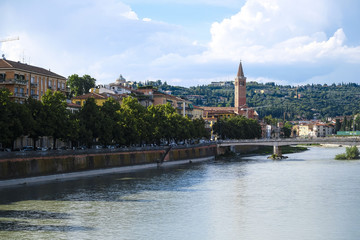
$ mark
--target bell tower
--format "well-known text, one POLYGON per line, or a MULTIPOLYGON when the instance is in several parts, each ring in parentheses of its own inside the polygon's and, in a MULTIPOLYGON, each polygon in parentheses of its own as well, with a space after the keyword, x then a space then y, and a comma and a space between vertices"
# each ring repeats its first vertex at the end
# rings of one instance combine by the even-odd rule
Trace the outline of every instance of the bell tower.
POLYGON ((245 107, 246 105, 246 78, 244 75, 241 60, 240 62, 237 75, 237 76, 235 79, 235 94, 234 99, 235 101, 234 106, 236 111, 238 111, 241 107, 245 107))

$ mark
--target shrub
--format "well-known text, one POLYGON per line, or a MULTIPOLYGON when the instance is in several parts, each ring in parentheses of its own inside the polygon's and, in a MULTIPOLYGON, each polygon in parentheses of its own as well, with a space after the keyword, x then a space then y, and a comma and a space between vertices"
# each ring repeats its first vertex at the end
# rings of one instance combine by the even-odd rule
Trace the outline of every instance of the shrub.
POLYGON ((341 153, 343 154, 337 154, 335 157, 336 160, 346 160, 347 158, 345 153, 341 153))
POLYGON ((336 155, 335 158, 337 160, 346 160, 359 159, 359 151, 357 147, 355 146, 351 146, 353 147, 347 147, 346 149, 346 153, 336 155))
POLYGON ((353 147, 347 147, 346 150, 346 155, 347 159, 358 159, 359 157, 359 151, 357 147, 355 146, 351 146, 353 147))

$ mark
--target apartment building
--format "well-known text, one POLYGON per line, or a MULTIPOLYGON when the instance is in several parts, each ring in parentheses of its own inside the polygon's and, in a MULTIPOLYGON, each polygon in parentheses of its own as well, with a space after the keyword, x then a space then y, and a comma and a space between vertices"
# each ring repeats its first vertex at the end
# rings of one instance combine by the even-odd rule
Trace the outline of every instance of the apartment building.
POLYGON ((4 59, 0 59, 0 88, 4 87, 8 89, 13 93, 12 97, 15 102, 23 103, 28 97, 40 100, 47 90, 49 89, 53 91, 60 91, 66 94, 66 78, 51 71, 46 69, 30 65, 23 63, 12 61, 4 59))

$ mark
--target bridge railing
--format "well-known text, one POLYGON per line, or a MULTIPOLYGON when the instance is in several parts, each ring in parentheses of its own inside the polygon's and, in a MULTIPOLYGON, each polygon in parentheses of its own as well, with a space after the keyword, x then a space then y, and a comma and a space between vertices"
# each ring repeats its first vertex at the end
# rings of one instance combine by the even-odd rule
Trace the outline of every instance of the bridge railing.
POLYGON ((311 143, 334 143, 355 142, 360 142, 360 137, 318 137, 314 138, 282 138, 272 139, 274 138, 268 139, 235 139, 219 140, 216 142, 220 144, 223 143, 251 143, 272 142, 297 142, 302 143, 306 142, 311 143))

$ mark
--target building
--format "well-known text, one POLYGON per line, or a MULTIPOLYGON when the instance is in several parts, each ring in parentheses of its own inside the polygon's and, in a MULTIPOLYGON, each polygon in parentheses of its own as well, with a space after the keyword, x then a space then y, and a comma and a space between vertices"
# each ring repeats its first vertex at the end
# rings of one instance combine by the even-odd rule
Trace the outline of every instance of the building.
POLYGON ((222 81, 218 82, 211 82, 210 86, 219 87, 229 87, 233 86, 233 82, 231 81, 222 81))
POLYGON ((316 123, 309 123, 311 124, 306 124, 296 125, 292 128, 293 136, 304 137, 316 138, 317 137, 325 137, 334 134, 335 129, 333 125, 332 124, 316 123))
POLYGON ((194 105, 193 107, 192 116, 193 114, 193 119, 198 119, 203 118, 203 113, 204 111, 202 107, 199 107, 194 105))
POLYGON ((114 100, 119 102, 120 103, 122 99, 123 98, 119 95, 107 93, 102 93, 100 94, 91 92, 86 94, 74 97, 71 100, 72 103, 82 107, 89 98, 94 98, 96 105, 101 106, 103 105, 105 101, 111 97, 115 99, 114 100))
POLYGON ((244 76, 243 67, 242 69, 242 65, 241 61, 239 67, 238 71, 237 76, 235 79, 235 84, 234 82, 235 87, 235 91, 234 95, 235 103, 234 101, 235 112, 239 114, 241 108, 247 108, 246 103, 246 77, 244 76))
POLYGON ((12 97, 15 102, 23 103, 28 97, 40 100, 47 90, 49 89, 53 91, 60 91, 65 94, 67 92, 66 85, 67 78, 45 69, 23 63, 12 61, 4 59, 0 59, 0 87, 4 87, 8 89, 13 93, 12 97))
POLYGON ((228 117, 234 115, 239 115, 254 119, 258 119, 258 114, 253 108, 249 108, 246 104, 246 78, 243 71, 242 63, 240 62, 236 78, 234 84, 234 107, 203 107, 204 111, 204 119, 211 118, 213 116, 228 117))
MULTIPOLYGON (((151 104, 156 105, 165 104, 169 103, 176 109, 179 114, 183 116, 187 116, 190 118, 194 118, 195 113, 198 115, 201 111, 199 108, 194 111, 194 107, 191 101, 183 99, 182 98, 171 95, 158 91, 154 88, 151 86, 147 86, 145 87, 141 87, 136 90, 136 92, 139 92, 144 94, 144 96, 148 96, 149 98, 152 102, 151 104)), ((140 98, 141 100, 141 95, 140 98)))

